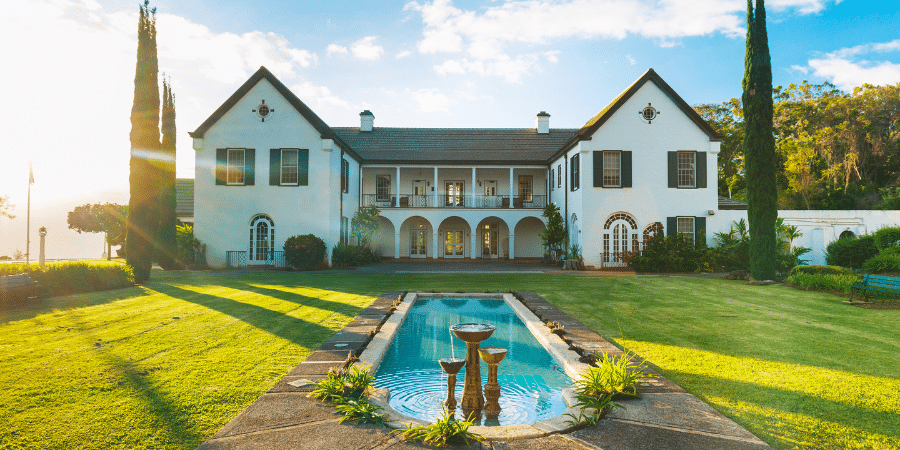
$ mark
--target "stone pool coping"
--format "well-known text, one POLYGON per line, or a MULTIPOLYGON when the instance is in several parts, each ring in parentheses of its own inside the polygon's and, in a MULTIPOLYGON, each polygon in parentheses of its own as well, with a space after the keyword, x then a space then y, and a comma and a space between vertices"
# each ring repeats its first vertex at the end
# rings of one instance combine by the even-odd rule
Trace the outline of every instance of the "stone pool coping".
MULTIPOLYGON (((564 369, 570 379, 576 380, 589 365, 579 361, 580 356, 559 336, 553 333, 539 318, 511 293, 446 293, 410 292, 405 295, 400 303, 368 344, 354 365, 368 367, 374 372, 378 367, 413 305, 419 297, 436 298, 469 298, 473 297, 502 299, 514 312, 537 340, 564 369)), ((564 432, 574 430, 575 426, 569 423, 582 411, 574 406, 577 402, 572 388, 563 389, 562 396, 568 408, 560 415, 529 424, 522 424, 502 426, 471 426, 469 430, 491 440, 503 440, 526 439, 546 436, 552 433, 564 432)), ((390 393, 388 389, 376 389, 369 397, 370 402, 382 408, 388 415, 387 427, 395 429, 402 429, 408 426, 425 426, 428 422, 401 414, 390 406, 390 393)))

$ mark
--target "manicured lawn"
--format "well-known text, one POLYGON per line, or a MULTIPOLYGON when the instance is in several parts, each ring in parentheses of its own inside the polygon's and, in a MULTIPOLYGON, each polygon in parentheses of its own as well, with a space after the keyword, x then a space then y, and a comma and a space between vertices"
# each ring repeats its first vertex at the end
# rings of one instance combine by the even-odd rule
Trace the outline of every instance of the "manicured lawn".
POLYGON ((1 316, 0 345, 0 446, 47 448, 193 448, 214 433, 322 343, 374 297, 386 290, 516 290, 537 292, 609 339, 646 357, 666 375, 777 448, 900 448, 900 311, 873 311, 844 306, 837 297, 776 286, 750 287, 734 281, 660 276, 609 278, 563 275, 376 275, 263 273, 247 275, 205 275, 194 277, 159 277, 142 287, 52 299, 44 306, 1 316))

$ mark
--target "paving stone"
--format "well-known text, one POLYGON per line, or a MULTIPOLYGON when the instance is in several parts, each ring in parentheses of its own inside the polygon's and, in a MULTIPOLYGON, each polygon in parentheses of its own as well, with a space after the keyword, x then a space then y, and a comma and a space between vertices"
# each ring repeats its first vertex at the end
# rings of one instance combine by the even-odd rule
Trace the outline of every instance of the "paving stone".
POLYGON ((348 351, 355 355, 359 355, 361 351, 366 345, 366 341, 335 341, 333 338, 321 346, 318 351, 326 351, 330 352, 335 351, 348 351))
POLYGON ((334 368, 339 369, 344 367, 344 363, 334 363, 328 362, 322 363, 305 362, 301 363, 285 376, 297 376, 320 375, 324 375, 328 373, 329 369, 334 368))
POLYGON ((385 309, 385 311, 381 311, 377 313, 369 313, 365 314, 361 313, 353 320, 358 319, 373 321, 376 326, 381 326, 389 315, 389 314, 385 309))
POLYGON ((491 443, 493 450, 583 450, 597 448, 592 446, 589 446, 567 437, 558 435, 552 435, 540 438, 508 441, 495 441, 491 443))
POLYGON ((358 315, 359 316, 382 315, 386 315, 390 314, 390 304, 384 306, 370 306, 362 310, 358 315))
POLYGON ((302 393, 307 394, 316 389, 315 385, 311 384, 311 382, 318 382, 326 378, 324 375, 306 375, 302 376, 285 376, 274 386, 267 391, 267 393, 302 393))
POLYGON ((255 432, 294 425, 327 421, 336 421, 337 417, 333 415, 334 409, 309 398, 303 393, 267 393, 262 396, 219 431, 213 438, 219 438, 255 432))
POLYGON ((574 432, 572 436, 594 445, 605 450, 673 450, 677 449, 706 450, 758 450, 771 448, 760 441, 737 440, 708 433, 701 433, 637 423, 610 420, 606 419, 594 426, 574 432))
POLYGON ((377 327, 373 326, 358 326, 352 327, 348 326, 331 337, 328 342, 365 342, 370 339, 377 327))
POLYGON ((347 328, 366 327, 378 327, 381 323, 381 318, 376 319, 365 316, 357 316, 345 326, 345 331, 347 328))
POLYGON ((352 352, 345 350, 335 350, 331 351, 319 350, 315 350, 306 360, 306 362, 326 362, 345 361, 348 359, 352 352))
POLYGON ((338 424, 338 418, 332 420, 304 425, 290 426, 247 435, 232 436, 208 441, 197 448, 206 450, 213 449, 259 449, 276 450, 285 449, 308 450, 351 449, 377 449, 394 447, 374 447, 382 441, 395 441, 388 434, 388 430, 371 425, 338 424))

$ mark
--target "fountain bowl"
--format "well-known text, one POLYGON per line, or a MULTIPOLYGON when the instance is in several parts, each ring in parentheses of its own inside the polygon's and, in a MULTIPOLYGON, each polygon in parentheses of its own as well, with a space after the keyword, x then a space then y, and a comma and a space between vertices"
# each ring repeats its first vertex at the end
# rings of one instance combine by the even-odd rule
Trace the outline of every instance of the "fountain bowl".
POLYGON ((477 343, 488 339, 496 329, 496 327, 488 324, 463 323, 461 324, 456 324, 449 327, 455 336, 461 340, 468 343, 477 343))
POLYGON ((480 347, 479 352, 481 359, 486 363, 490 365, 494 364, 498 364, 504 359, 508 352, 508 350, 504 348, 496 347, 480 347))
POLYGON ((467 361, 463 358, 454 358, 445 358, 438 360, 439 364, 445 372, 450 375, 454 375, 458 373, 467 361))

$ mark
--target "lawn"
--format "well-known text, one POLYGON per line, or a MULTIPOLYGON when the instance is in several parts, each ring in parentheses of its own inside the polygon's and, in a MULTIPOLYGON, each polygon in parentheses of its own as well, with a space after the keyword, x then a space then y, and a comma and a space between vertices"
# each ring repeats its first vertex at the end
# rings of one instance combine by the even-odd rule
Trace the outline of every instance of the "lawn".
POLYGON ((685 277, 648 276, 615 278, 569 275, 314 275, 265 272, 260 274, 157 277, 142 287, 50 299, 42 306, 0 316, 0 405, 0 448, 192 448, 213 434, 346 323, 374 297, 386 290, 516 290, 537 292, 607 338, 644 356, 668 377, 777 448, 900 448, 900 317, 900 311, 866 310, 843 305, 838 297, 777 286, 753 287, 734 281, 685 277))

